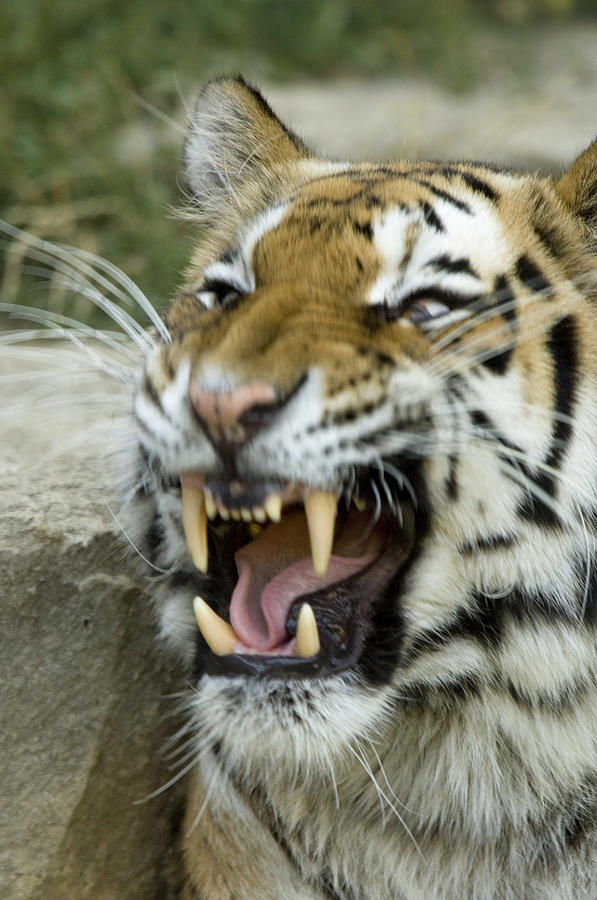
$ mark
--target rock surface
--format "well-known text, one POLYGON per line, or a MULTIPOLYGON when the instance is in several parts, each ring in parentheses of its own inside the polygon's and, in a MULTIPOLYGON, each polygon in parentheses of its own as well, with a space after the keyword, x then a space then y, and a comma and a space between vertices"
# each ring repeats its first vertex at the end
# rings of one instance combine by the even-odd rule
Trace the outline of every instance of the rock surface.
MULTIPOLYGON (((3 501, 0 522, 0 627, 2 638, 0 674, 0 893, 3 900, 85 898, 96 900, 156 900, 175 896, 177 876, 173 847, 180 807, 180 787, 146 798, 172 778, 163 754, 164 741, 175 731, 174 700, 164 698, 181 688, 180 676, 170 660, 157 652, 151 610, 131 576, 118 528, 107 506, 110 490, 97 425, 97 413, 81 411, 74 396, 71 413, 54 417, 49 399, 46 417, 36 411, 29 429, 15 407, 12 411, 14 429, 4 433, 0 462, 3 501), (72 431, 82 433, 86 439, 72 444, 72 431), (68 449, 55 453, 66 435, 68 449)), ((45 348, 16 359, 4 353, 1 374, 24 374, 45 359, 45 348)), ((60 363, 60 350, 45 375, 50 385, 60 363)), ((63 349, 66 368, 73 366, 71 352, 63 349)), ((110 429, 111 419, 105 418, 104 440, 110 429)))

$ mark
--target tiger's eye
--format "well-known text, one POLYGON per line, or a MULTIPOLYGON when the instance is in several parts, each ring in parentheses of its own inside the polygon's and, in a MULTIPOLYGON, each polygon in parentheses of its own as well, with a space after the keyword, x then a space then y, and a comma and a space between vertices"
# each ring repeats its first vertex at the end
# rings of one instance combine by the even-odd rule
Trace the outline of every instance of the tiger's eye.
POLYGON ((418 300, 407 309, 406 314, 414 323, 418 323, 437 318, 451 311, 448 306, 436 300, 431 299, 422 299, 418 300))

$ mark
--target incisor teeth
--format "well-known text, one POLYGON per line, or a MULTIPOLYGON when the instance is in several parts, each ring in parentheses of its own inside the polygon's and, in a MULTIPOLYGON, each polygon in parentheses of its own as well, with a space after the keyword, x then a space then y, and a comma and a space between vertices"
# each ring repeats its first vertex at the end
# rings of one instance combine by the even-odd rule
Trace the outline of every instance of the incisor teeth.
POLYGON ((195 565, 201 572, 206 573, 208 569, 207 519, 204 493, 200 490, 186 485, 183 480, 181 484, 182 492, 182 520, 187 546, 195 565))
POLYGON ((297 657, 304 658, 310 657, 316 655, 320 649, 320 643, 315 616, 311 607, 308 603, 304 603, 301 608, 298 619, 296 633, 295 653, 297 657))
POLYGON ((216 518, 217 512, 217 507, 215 503, 209 494, 205 494, 205 501, 207 518, 211 521, 216 518))
POLYGON ((317 575, 324 575, 327 569, 332 549, 334 534, 335 521, 337 512, 337 497, 335 493, 321 490, 316 490, 308 493, 304 499, 304 503, 309 532, 312 557, 314 569, 317 575))
POLYGON ((272 521, 277 523, 281 521, 281 514, 282 502, 280 494, 271 494, 266 500, 264 506, 266 514, 272 521))
POLYGON ((222 656, 230 654, 239 640, 231 625, 217 615, 202 598, 197 596, 193 602, 194 612, 199 629, 206 642, 214 654, 222 656))
POLYGON ((244 523, 248 523, 252 521, 252 513, 250 509, 246 507, 241 507, 241 517, 244 523))

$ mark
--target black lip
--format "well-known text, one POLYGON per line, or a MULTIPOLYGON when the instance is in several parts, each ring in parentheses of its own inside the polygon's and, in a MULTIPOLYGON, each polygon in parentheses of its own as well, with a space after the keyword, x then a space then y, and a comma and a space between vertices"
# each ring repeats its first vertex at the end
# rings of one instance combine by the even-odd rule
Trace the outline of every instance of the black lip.
POLYGON ((293 657, 234 653, 222 657, 209 652, 205 658, 205 673, 215 676, 228 676, 239 675, 263 678, 319 678, 338 674, 355 666, 362 654, 367 640, 372 630, 372 620, 375 607, 380 603, 408 557, 413 543, 405 548, 404 533, 400 531, 380 556, 367 567, 345 580, 297 598, 292 605, 287 622, 288 629, 293 635, 302 603, 307 602, 312 606, 318 625, 321 647, 317 656, 304 659, 293 657))

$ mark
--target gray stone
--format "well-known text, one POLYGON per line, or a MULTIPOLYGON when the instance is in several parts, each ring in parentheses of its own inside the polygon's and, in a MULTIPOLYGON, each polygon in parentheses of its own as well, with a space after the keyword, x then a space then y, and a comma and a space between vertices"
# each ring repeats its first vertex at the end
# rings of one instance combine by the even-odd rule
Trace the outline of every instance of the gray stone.
MULTIPOLYGON (((180 726, 174 699, 166 697, 181 688, 182 680, 171 660, 157 650, 152 611, 131 575, 119 530, 107 505, 111 490, 97 429, 89 432, 90 439, 55 456, 49 451, 67 435, 96 421, 97 411, 83 415, 75 403, 66 417, 27 415, 28 426, 12 411, 13 430, 4 432, 0 465, 3 498, 0 525, 0 761, 0 895, 6 900, 76 898, 144 900, 173 897, 177 883, 176 832, 181 803, 179 785, 146 799, 173 777, 162 752, 166 739, 180 726)), ((2 371, 15 371, 4 355, 2 371)))

